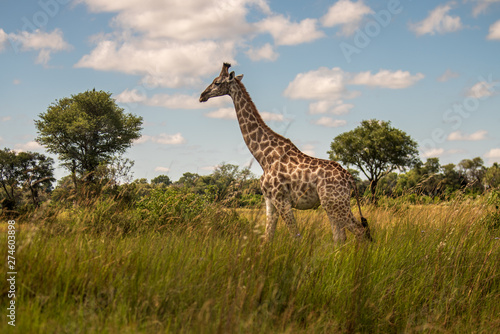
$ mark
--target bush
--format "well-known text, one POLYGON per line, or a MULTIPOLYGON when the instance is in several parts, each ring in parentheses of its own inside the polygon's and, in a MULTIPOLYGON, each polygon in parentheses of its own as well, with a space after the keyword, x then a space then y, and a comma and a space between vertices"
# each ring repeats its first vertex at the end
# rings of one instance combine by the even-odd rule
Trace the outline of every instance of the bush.
POLYGON ((263 196, 258 194, 242 194, 240 199, 238 201, 239 206, 242 207, 246 207, 255 208, 261 206, 263 201, 263 196))
POLYGON ((143 223, 153 227, 168 227, 179 226, 204 227, 221 231, 226 231, 231 230, 235 227, 245 230, 251 227, 247 221, 243 219, 233 210, 223 208, 221 204, 217 203, 210 203, 209 199, 204 195, 186 192, 179 188, 173 187, 169 187, 165 189, 158 189, 152 190, 149 196, 145 197, 137 203, 136 210, 142 219, 143 223))
POLYGON ((165 189, 156 189, 151 192, 149 196, 145 197, 137 203, 137 208, 141 216, 146 220, 154 225, 177 224, 193 221, 203 214, 207 206, 202 196, 192 193, 184 193, 177 188, 171 187, 165 189))
POLYGON ((480 220, 480 223, 485 225, 488 229, 489 230, 496 230, 500 229, 500 214, 499 207, 497 204, 496 209, 496 210, 497 211, 488 213, 485 217, 480 220))

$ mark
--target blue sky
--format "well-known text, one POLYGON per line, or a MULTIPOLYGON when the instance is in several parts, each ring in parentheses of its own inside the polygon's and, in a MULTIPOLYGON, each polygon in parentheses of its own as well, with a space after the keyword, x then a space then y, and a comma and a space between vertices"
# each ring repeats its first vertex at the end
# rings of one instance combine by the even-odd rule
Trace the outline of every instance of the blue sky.
MULTIPOLYGON (((482 157, 488 166, 500 158, 500 0, 422 1, 350 1, 182 0, 52 0, 26 1, 4 0, 0 6, 0 148, 46 152, 34 140, 36 132, 33 122, 55 100, 94 88, 110 92, 122 108, 144 118, 143 136, 123 156, 135 160, 134 178, 151 178, 164 173, 176 181, 185 171, 208 175, 221 161, 247 167, 253 160, 242 139, 230 98, 213 99, 204 105, 198 102, 199 95, 219 72, 223 61, 232 62, 235 73, 244 75, 243 82, 270 127, 288 137, 303 151, 324 159, 334 137, 359 125, 364 119, 388 120, 419 142, 421 158, 439 157, 441 164, 456 163, 465 158, 482 157)), ((260 167, 254 163, 251 171, 260 176, 260 167)), ((67 172, 59 168, 55 176, 62 177, 67 172)))

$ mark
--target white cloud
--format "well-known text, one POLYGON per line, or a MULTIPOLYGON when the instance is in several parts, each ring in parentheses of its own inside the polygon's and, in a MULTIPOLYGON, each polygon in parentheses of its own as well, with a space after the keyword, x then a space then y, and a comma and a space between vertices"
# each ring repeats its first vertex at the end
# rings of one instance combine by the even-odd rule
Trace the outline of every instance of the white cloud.
POLYGON ((425 76, 420 73, 413 75, 409 72, 400 70, 396 71, 382 70, 374 74, 369 71, 365 72, 353 73, 346 72, 337 67, 331 69, 324 67, 319 68, 319 69, 297 74, 293 81, 290 82, 284 92, 284 96, 295 99, 317 100, 309 104, 309 114, 323 114, 328 113, 339 115, 348 113, 355 105, 346 103, 342 100, 355 98, 362 94, 358 91, 349 89, 348 86, 357 85, 361 85, 373 87, 393 89, 402 89, 413 85, 425 76))
POLYGON ((254 61, 266 60, 270 61, 274 61, 278 58, 279 54, 275 51, 272 45, 268 43, 265 44, 265 45, 260 48, 256 49, 254 48, 250 48, 246 53, 251 60, 254 61))
POLYGON ((127 88, 126 90, 116 96, 116 101, 120 103, 141 103, 145 102, 147 99, 146 93, 142 94, 136 89, 128 90, 127 88))
POLYGON ((184 143, 187 141, 183 137, 181 133, 178 133, 171 135, 163 133, 159 135, 154 137, 153 137, 152 141, 163 145, 179 145, 184 143))
POLYGON ((412 75, 407 71, 398 70, 398 71, 381 70, 377 73, 373 75, 370 71, 355 73, 345 72, 341 69, 337 67, 330 69, 322 67, 317 70, 304 73, 299 73, 284 91, 285 96, 296 99, 336 100, 342 98, 352 98, 359 96, 359 92, 347 90, 346 85, 363 85, 375 87, 394 89, 400 89, 409 87, 425 77, 420 73, 412 75))
POLYGON ((500 161, 500 148, 493 148, 484 155, 484 156, 492 161, 500 161))
POLYGON ((137 139, 133 140, 133 143, 136 144, 142 144, 147 142, 151 140, 152 137, 148 135, 143 135, 137 139))
POLYGON ((487 37, 488 40, 500 40, 500 20, 498 20, 490 26, 489 31, 489 33, 487 37))
MULTIPOLYGON (((222 119, 235 120, 237 119, 236 112, 233 106, 228 108, 222 108, 205 114, 206 117, 211 118, 222 119)), ((263 111, 259 112, 261 116, 264 121, 277 122, 281 122, 285 120, 284 115, 263 111)))
POLYGON ((494 3, 496 3, 500 2, 500 0, 476 0, 477 4, 473 9, 473 16, 476 17, 480 14, 484 13, 487 11, 488 7, 494 3))
POLYGON ((14 147, 14 151, 18 152, 29 151, 38 151, 43 149, 43 146, 34 141, 30 141, 26 143, 15 144, 14 147))
POLYGON ((72 46, 65 41, 61 29, 56 29, 48 34, 38 29, 33 32, 23 31, 19 33, 10 33, 8 36, 14 49, 22 51, 40 51, 36 59, 36 63, 47 65, 51 57, 52 53, 71 50, 72 46))
POLYGON ((447 138, 447 140, 452 141, 478 141, 486 139, 487 137, 488 132, 485 130, 479 130, 469 135, 465 134, 460 131, 456 131, 449 134, 447 138))
POLYGON ((129 1, 111 0, 83 0, 93 12, 104 12, 117 13, 112 22, 115 27, 125 30, 131 30, 142 33, 148 38, 165 38, 180 41, 196 41, 206 39, 234 39, 253 31, 252 25, 246 21, 246 17, 250 9, 255 8, 266 15, 271 13, 265 0, 236 0, 230 1, 202 0, 176 1, 167 5, 164 0, 129 1))
POLYGON ((13 82, 14 85, 18 85, 21 84, 21 80, 19 79, 14 79, 13 82))
POLYGON ((284 116, 285 115, 281 114, 272 113, 264 111, 259 113, 264 121, 275 122, 281 122, 285 120, 284 116))
POLYGON ((0 53, 5 48, 5 44, 6 44, 8 40, 8 36, 3 29, 0 28, 0 53))
POLYGON ((229 103, 228 98, 224 99, 211 99, 205 103, 199 103, 199 96, 180 94, 175 94, 171 95, 167 94, 156 94, 151 97, 147 97, 146 92, 138 89, 127 89, 117 95, 116 100, 117 102, 127 104, 141 104, 149 106, 155 106, 164 107, 170 109, 200 109, 211 108, 222 105, 229 103))
POLYGON ((151 40, 130 38, 126 41, 104 40, 100 41, 94 50, 88 55, 83 56, 75 66, 81 68, 91 68, 104 71, 115 71, 142 76, 149 86, 157 86, 176 87, 201 84, 200 77, 209 75, 220 70, 222 60, 234 62, 235 48, 234 41, 220 42, 206 40, 186 43, 171 41, 151 40))
POLYGON ((323 32, 317 29, 317 20, 308 18, 301 21, 299 23, 291 22, 289 18, 286 18, 282 15, 272 15, 256 23, 258 30, 263 33, 268 32, 273 36, 276 45, 295 45, 312 41, 325 36, 323 32))
POLYGON ((205 114, 205 116, 210 118, 225 119, 230 119, 234 120, 237 119, 235 109, 233 108, 220 108, 220 109, 205 114))
POLYGON ((209 0, 200 0, 178 1, 166 5, 164 0, 127 1, 111 0, 79 0, 87 4, 91 11, 112 13, 111 27, 115 30, 111 33, 95 35, 92 39, 96 46, 89 54, 83 56, 75 66, 103 71, 112 71, 141 76, 149 86, 178 88, 184 86, 193 86, 201 84, 203 78, 218 72, 223 61, 235 64, 236 55, 244 49, 252 60, 274 60, 279 56, 270 44, 257 48, 249 47, 249 42, 259 34, 269 33, 274 37, 275 45, 291 45, 311 41, 324 35, 315 28, 317 20, 307 19, 297 22, 273 13, 265 0, 233 0, 229 1, 209 0), (251 22, 248 17, 264 17, 258 22, 251 22))
POLYGON ((452 16, 447 14, 452 8, 455 2, 450 2, 450 3, 443 5, 437 7, 429 13, 428 17, 421 21, 414 24, 410 23, 410 29, 415 32, 417 36, 428 34, 433 35, 437 33, 441 34, 458 31, 463 28, 460 16, 452 16))
POLYGON ((153 136, 145 135, 141 136, 141 137, 134 141, 134 144, 142 144, 150 141, 158 144, 165 145, 180 145, 185 143, 186 141, 184 137, 183 137, 181 133, 177 133, 172 135, 171 134, 161 133, 161 134, 153 136))
POLYGON ((329 8, 328 12, 321 19, 322 26, 331 27, 339 25, 342 27, 340 34, 346 36, 352 35, 359 27, 365 15, 374 13, 372 9, 364 4, 362 0, 355 2, 348 0, 339 0, 329 8))
POLYGON ((406 88, 413 85, 420 80, 424 78, 424 74, 419 73, 412 75, 407 71, 402 71, 400 70, 393 72, 386 70, 381 70, 377 73, 372 75, 370 71, 365 72, 361 72, 357 74, 350 80, 350 84, 359 85, 364 85, 373 87, 377 87, 395 89, 399 89, 406 88))
POLYGON ((422 157, 427 158, 446 156, 457 154, 465 153, 465 150, 461 149, 452 149, 446 150, 442 148, 435 148, 422 152, 421 153, 422 157))
POLYGON ((441 82, 445 82, 455 78, 457 78, 461 75, 460 74, 449 69, 447 69, 441 76, 437 78, 437 81, 441 82))
POLYGON ((22 48, 26 50, 40 50, 47 49, 57 51, 68 50, 71 46, 64 40, 62 31, 60 29, 56 29, 50 33, 43 32, 38 29, 32 33, 24 31, 18 34, 11 34, 11 37, 16 40, 19 40, 22 44, 22 48))
POLYGON ((4 116, 0 118, 1 123, 2 122, 6 122, 11 120, 13 118, 10 116, 4 116))
POLYGON ((499 85, 500 83, 500 82, 496 81, 489 82, 485 81, 481 81, 476 83, 476 84, 466 91, 466 96, 470 97, 481 98, 486 98, 494 95, 499 93, 495 91, 495 87, 499 85))
POLYGON ((348 95, 352 98, 358 94, 356 93, 349 93, 346 88, 346 75, 348 74, 338 67, 330 69, 325 67, 322 67, 317 70, 310 71, 305 73, 299 73, 287 87, 284 92, 284 95, 293 99, 307 99, 330 100, 334 100, 339 99, 348 95))
POLYGON ((321 117, 321 118, 315 121, 313 121, 313 125, 314 124, 327 127, 341 127, 346 125, 347 123, 347 121, 343 120, 338 120, 328 117, 321 117))
POLYGON ((445 152, 446 151, 442 148, 435 148, 426 151, 422 153, 422 156, 425 158, 438 157, 442 156, 445 152))
POLYGON ((309 108, 308 112, 311 114, 320 114, 329 113, 337 115, 347 114, 355 106, 352 104, 346 104, 341 100, 319 100, 321 101, 314 102, 309 104, 309 108))
POLYGON ((160 172, 167 173, 170 171, 170 168, 160 166, 156 166, 158 167, 155 167, 154 171, 160 172))

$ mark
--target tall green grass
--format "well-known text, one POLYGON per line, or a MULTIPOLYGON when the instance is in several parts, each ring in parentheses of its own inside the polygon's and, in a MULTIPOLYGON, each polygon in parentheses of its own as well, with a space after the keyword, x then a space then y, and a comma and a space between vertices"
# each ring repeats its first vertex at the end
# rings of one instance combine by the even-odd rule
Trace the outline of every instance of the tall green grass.
MULTIPOLYGON (((351 236, 344 245, 333 245, 331 229, 323 211, 296 212, 303 237, 299 240, 291 238, 281 222, 273 243, 263 244, 264 211, 254 210, 220 213, 223 209, 205 211, 191 222, 179 221, 175 224, 154 224, 134 208, 113 206, 113 202, 103 200, 86 207, 53 212, 50 219, 39 217, 19 227, 17 250, 18 292, 16 329, 9 328, 5 315, 0 323, 0 332, 37 333, 414 333, 418 332, 491 333, 500 331, 500 229, 494 224, 496 207, 481 200, 421 206, 397 205, 364 208, 374 235, 375 242, 358 242, 351 236)), ((0 287, 2 292, 1 309, 7 308, 7 281, 1 280, 0 287)), ((6 253, 6 238, 2 232, 0 249, 6 253)))

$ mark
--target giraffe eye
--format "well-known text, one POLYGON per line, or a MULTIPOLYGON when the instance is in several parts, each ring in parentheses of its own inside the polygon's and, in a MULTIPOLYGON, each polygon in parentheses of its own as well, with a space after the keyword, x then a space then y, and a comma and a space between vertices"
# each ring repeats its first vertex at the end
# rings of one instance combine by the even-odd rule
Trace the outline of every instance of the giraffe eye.
POLYGON ((220 86, 221 82, 214 82, 215 87, 216 86, 220 86))

